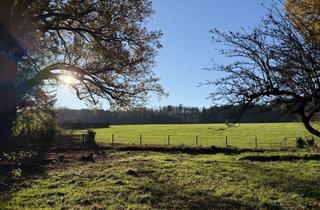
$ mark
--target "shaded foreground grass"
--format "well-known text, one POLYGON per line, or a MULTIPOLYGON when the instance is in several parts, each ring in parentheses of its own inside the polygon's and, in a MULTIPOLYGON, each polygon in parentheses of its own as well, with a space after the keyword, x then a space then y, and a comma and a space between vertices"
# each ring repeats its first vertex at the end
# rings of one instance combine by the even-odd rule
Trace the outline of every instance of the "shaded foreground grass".
MULTIPOLYGON (((194 155, 178 153, 167 153, 132 151, 121 151, 105 150, 94 153, 94 162, 80 161, 91 151, 69 151, 57 153, 51 153, 47 155, 46 173, 36 177, 28 177, 9 192, 0 195, 0 209, 37 209, 41 208, 52 209, 258 209, 320 209, 320 161, 297 161, 259 162, 244 160, 246 156, 253 156, 253 152, 234 155, 217 154, 211 155, 194 155)), ((269 156, 276 155, 280 156, 293 155, 302 157, 306 154, 299 152, 290 153, 282 152, 268 152, 264 153, 257 153, 258 156, 269 156)))

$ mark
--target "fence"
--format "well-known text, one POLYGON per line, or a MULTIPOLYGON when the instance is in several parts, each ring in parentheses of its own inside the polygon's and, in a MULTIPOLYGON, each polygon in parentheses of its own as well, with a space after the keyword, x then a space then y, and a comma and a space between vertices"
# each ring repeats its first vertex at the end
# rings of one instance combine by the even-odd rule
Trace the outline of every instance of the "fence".
POLYGON ((72 145, 81 143, 84 144, 87 137, 87 135, 83 133, 84 134, 73 134, 73 132, 69 133, 71 134, 67 134, 59 135, 60 136, 56 137, 56 140, 59 146, 60 145, 72 145))
MULTIPOLYGON (((297 136, 285 136, 281 137, 265 136, 261 137, 257 136, 253 136, 217 135, 213 136, 195 135, 185 135, 181 134, 169 135, 153 135, 149 134, 131 135, 122 135, 118 133, 111 134, 111 136, 101 135, 98 133, 95 139, 97 143, 141 145, 155 145, 178 146, 183 146, 198 147, 203 146, 207 147, 209 146, 226 147, 249 148, 288 148, 296 146, 296 140, 297 136)), ((13 142, 12 143, 17 147, 27 147, 31 148, 36 146, 40 147, 53 146, 62 147, 66 146, 70 147, 80 146, 84 146, 87 138, 87 134, 81 133, 75 133, 71 130, 70 133, 61 134, 56 136, 53 141, 30 140, 27 138, 19 139, 13 142)))
POLYGON ((122 135, 118 133, 114 133, 109 136, 101 135, 98 134, 96 137, 96 141, 98 142, 116 144, 123 144, 146 145, 166 145, 177 146, 181 145, 188 146, 212 146, 227 147, 250 148, 284 148, 295 147, 296 141, 297 136, 269 137, 249 136, 215 135, 217 136, 185 135, 157 135, 143 134, 132 136, 134 135, 122 135))
POLYGON ((63 147, 70 146, 74 147, 79 146, 83 146, 87 138, 87 135, 83 133, 84 134, 73 134, 73 132, 68 133, 70 134, 57 134, 53 139, 39 138, 30 138, 27 136, 21 136, 10 140, 10 147, 19 149, 20 148, 33 148, 38 147, 36 148, 43 147, 43 148, 52 146, 63 147))

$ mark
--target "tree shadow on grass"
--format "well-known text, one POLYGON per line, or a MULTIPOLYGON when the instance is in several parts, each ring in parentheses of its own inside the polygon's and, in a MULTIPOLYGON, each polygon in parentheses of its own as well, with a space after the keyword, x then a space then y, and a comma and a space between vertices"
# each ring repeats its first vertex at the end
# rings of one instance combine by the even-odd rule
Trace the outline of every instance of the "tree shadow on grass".
POLYGON ((260 162, 269 162, 286 161, 296 161, 303 160, 308 161, 312 160, 316 161, 320 161, 320 155, 318 154, 306 154, 304 155, 265 155, 248 155, 240 158, 239 160, 240 160, 259 161, 260 162))
POLYGON ((34 147, 33 150, 27 149, 23 150, 19 149, 2 152, 0 152, 0 209, 8 203, 12 198, 12 194, 23 188, 27 188, 31 186, 32 180, 40 178, 40 179, 48 176, 48 171, 53 169, 58 170, 63 170, 67 167, 72 166, 80 161, 81 163, 90 162, 94 162, 94 159, 88 159, 93 152, 99 152, 96 147, 84 147, 83 145, 75 144, 71 144, 63 147, 59 147, 49 144, 44 146, 34 147))
POLYGON ((148 177, 148 181, 140 183, 139 187, 140 195, 135 202, 149 205, 155 209, 249 209, 283 209, 279 204, 264 202, 260 203, 258 199, 248 200, 235 197, 231 195, 221 196, 214 195, 211 189, 198 189, 197 187, 187 186, 180 186, 178 181, 167 180, 159 179, 160 175, 157 170, 151 170, 144 168, 139 168, 132 173, 125 173, 138 179, 144 177, 148 177))
POLYGON ((145 193, 150 194, 148 195, 137 201, 143 204, 145 203, 150 204, 153 208, 158 209, 197 209, 244 209, 248 210, 253 209, 282 209, 281 207, 273 204, 265 203, 261 205, 251 202, 246 202, 237 200, 231 197, 220 197, 211 195, 207 192, 203 191, 184 191, 175 186, 163 183, 149 183, 141 186, 141 190, 145 193))
POLYGON ((20 184, 29 179, 46 176, 48 167, 51 163, 55 163, 64 160, 48 158, 48 154, 53 153, 57 154, 61 152, 68 153, 66 152, 74 150, 79 151, 91 151, 95 148, 89 147, 85 148, 82 144, 76 143, 71 143, 63 147, 57 147, 54 142, 44 144, 40 142, 37 146, 37 144, 32 145, 32 147, 29 146, 25 147, 18 147, 15 149, 10 148, 5 151, 0 151, 0 196, 8 195, 11 190, 15 188, 19 188, 20 184))
POLYGON ((276 189, 280 192, 291 193, 296 193, 306 198, 311 198, 316 199, 320 201, 320 175, 316 173, 312 176, 304 177, 303 174, 309 172, 298 168, 297 169, 296 173, 294 173, 285 169, 268 165, 267 166, 262 163, 256 164, 252 168, 252 164, 248 164, 248 162, 240 162, 240 166, 246 171, 246 173, 253 177, 257 177, 260 183, 270 188, 276 189))
POLYGON ((253 152, 282 151, 286 151, 282 149, 263 149, 259 148, 255 149, 245 148, 238 148, 229 146, 227 147, 218 147, 214 146, 208 147, 201 147, 203 146, 197 147, 177 145, 175 147, 174 145, 170 146, 158 145, 130 145, 122 144, 106 145, 102 144, 101 143, 100 148, 104 150, 130 151, 150 152, 173 153, 182 153, 195 155, 210 154, 215 154, 220 153, 228 155, 235 155, 243 153, 253 152))
POLYGON ((43 151, 18 151, 12 152, 6 152, 0 153, 0 192, 1 192, 0 196, 10 197, 10 193, 11 191, 20 187, 21 183, 28 179, 45 175, 46 171, 45 166, 49 163, 47 158, 47 154, 43 151))

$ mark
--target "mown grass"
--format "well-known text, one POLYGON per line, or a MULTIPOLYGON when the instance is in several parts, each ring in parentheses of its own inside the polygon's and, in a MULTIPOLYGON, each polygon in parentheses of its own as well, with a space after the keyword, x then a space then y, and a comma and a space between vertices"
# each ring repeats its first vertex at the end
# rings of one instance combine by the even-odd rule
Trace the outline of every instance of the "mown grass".
POLYGON ((320 209, 320 161, 293 161, 263 162, 243 160, 247 156, 257 155, 261 156, 288 155, 304 156, 306 154, 297 152, 293 153, 278 152, 274 153, 243 153, 239 155, 226 155, 222 154, 204 155, 173 154, 149 152, 107 152, 94 155, 96 161, 92 163, 66 158, 63 162, 49 169, 47 175, 33 179, 27 179, 16 190, 12 190, 10 195, 0 195, 0 209, 134 209, 320 209))
POLYGON ((295 144, 295 138, 298 136, 304 137, 310 135, 301 123, 254 123, 250 124, 243 124, 227 129, 223 129, 227 126, 223 124, 176 124, 154 125, 116 125, 103 129, 94 129, 97 132, 96 139, 99 142, 111 143, 113 134, 116 143, 136 144, 140 144, 140 134, 142 137, 142 144, 155 144, 164 145, 168 144, 168 135, 170 135, 170 145, 181 145, 196 146, 196 136, 198 136, 198 145, 207 146, 226 146, 226 138, 229 146, 252 148, 256 146, 255 142, 255 138, 257 138, 258 147, 265 148, 275 147, 294 146, 295 144))

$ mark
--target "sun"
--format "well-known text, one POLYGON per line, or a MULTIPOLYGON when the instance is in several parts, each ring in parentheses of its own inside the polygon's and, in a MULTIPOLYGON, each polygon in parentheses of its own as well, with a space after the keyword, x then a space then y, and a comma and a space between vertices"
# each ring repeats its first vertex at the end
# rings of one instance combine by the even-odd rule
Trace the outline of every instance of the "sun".
POLYGON ((76 80, 72 75, 62 75, 64 76, 60 76, 60 79, 63 83, 64 84, 68 86, 70 86, 74 84, 75 84, 76 80))

